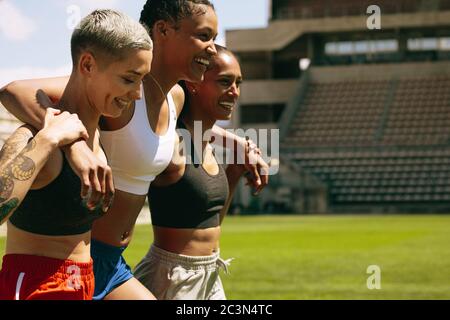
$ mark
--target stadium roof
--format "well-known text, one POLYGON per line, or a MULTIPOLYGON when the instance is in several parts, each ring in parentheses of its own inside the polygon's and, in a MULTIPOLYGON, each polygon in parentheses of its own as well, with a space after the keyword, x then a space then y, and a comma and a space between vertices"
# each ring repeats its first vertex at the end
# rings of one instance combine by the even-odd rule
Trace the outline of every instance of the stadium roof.
MULTIPOLYGON (((275 20, 270 22, 267 28, 261 29, 229 30, 226 33, 227 45, 229 49, 238 52, 273 51, 282 49, 288 45, 303 34, 310 33, 329 33, 367 30, 366 23, 368 16, 354 16, 348 17, 296 20, 275 20)), ((382 29, 425 27, 441 26, 443 25, 450 26, 450 11, 443 11, 439 12, 425 12, 402 14, 381 15, 381 25, 382 29)))

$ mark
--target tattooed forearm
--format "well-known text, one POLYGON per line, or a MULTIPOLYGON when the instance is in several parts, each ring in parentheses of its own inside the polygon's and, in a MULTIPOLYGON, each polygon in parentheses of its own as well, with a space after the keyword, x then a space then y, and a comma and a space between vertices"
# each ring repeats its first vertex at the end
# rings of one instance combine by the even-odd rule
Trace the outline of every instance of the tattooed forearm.
MULTIPOLYGON (((0 158, 2 163, 6 163, 12 160, 19 152, 23 147, 24 143, 28 142, 33 136, 29 133, 18 132, 14 134, 14 135, 7 139, 3 147, 0 152, 0 158)), ((35 144, 34 140, 31 139, 32 145, 28 144, 26 148, 30 147, 34 148, 35 144)), ((25 152, 30 151, 33 149, 23 151, 25 152)))
MULTIPOLYGON (((25 181, 33 177, 33 175, 36 169, 36 165, 32 159, 24 155, 26 153, 34 149, 35 145, 35 141, 31 140, 28 144, 19 155, 18 155, 7 164, 5 168, 0 171, 0 204, 8 200, 11 196, 14 190, 14 179, 21 181, 25 181)), ((13 211, 12 203, 13 204, 12 199, 5 204, 1 205, 2 214, 5 212, 6 208, 12 208, 13 211)), ((7 148, 13 149, 15 145, 8 145, 7 148)), ((2 157, 1 162, 5 161, 2 157)), ((5 151, 5 148, 1 149, 5 151)))
POLYGON ((10 165, 8 166, 11 173, 14 178, 21 181, 25 181, 31 178, 33 175, 36 168, 34 161, 32 159, 22 155, 19 155, 16 159, 12 161, 10 165))
POLYGON ((36 141, 34 140, 30 140, 26 147, 24 148, 23 153, 26 153, 31 151, 35 148, 36 144, 36 141))
POLYGON ((35 158, 40 153, 36 154, 36 142, 33 138, 33 129, 25 125, 17 129, 5 142, 0 152, 0 223, 3 223, 13 212, 17 208, 29 189, 33 182, 32 180, 38 169, 35 158))
POLYGON ((2 221, 18 206, 19 202, 18 198, 13 198, 8 201, 0 206, 0 221, 2 221))
POLYGON ((7 176, 1 176, 0 179, 0 203, 2 203, 9 199, 12 193, 14 186, 14 180, 7 176))

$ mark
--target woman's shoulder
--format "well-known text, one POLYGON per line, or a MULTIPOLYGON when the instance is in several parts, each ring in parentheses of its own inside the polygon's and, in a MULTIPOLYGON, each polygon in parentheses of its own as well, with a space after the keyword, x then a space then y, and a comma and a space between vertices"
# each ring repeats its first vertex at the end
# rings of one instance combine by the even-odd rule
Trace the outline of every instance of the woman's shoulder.
POLYGON ((185 99, 185 95, 184 91, 180 85, 177 84, 173 87, 172 87, 169 93, 170 93, 172 97, 176 107, 177 111, 177 116, 180 114, 183 108, 184 103, 185 99))

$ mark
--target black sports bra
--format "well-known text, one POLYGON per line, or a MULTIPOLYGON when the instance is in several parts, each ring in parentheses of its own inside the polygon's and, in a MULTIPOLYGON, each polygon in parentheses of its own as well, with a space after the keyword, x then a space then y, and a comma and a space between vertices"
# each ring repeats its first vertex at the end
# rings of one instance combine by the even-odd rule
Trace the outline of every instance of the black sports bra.
POLYGON ((103 214, 101 207, 91 211, 87 209, 86 205, 80 196, 81 184, 79 177, 74 173, 64 155, 62 169, 58 177, 48 185, 38 190, 30 190, 21 204, 12 215, 9 220, 15 226, 25 231, 38 234, 56 236, 81 234, 90 230, 93 222, 103 214))
MULTIPOLYGON (((176 228, 188 228, 203 229, 220 226, 220 213, 227 199, 229 192, 227 177, 223 167, 219 164, 219 173, 213 176, 207 173, 201 164, 186 164, 184 173, 181 179, 172 185, 161 187, 150 185, 148 196, 149 200, 152 224, 156 226, 176 228)), ((195 149, 191 141, 192 159, 195 149)))

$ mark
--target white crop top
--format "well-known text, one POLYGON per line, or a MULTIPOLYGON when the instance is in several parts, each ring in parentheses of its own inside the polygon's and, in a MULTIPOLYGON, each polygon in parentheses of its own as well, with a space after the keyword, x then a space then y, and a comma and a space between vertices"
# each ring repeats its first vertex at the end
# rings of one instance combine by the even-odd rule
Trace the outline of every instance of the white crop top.
POLYGON ((169 125, 165 135, 159 136, 153 132, 148 120, 146 103, 144 93, 142 99, 136 101, 134 113, 131 120, 127 125, 120 129, 112 131, 100 131, 100 140, 107 157, 110 166, 112 170, 115 188, 119 190, 139 195, 147 194, 151 181, 167 167, 172 158, 176 133, 176 123, 177 117, 176 108, 170 92, 167 96, 169 111, 169 125))

